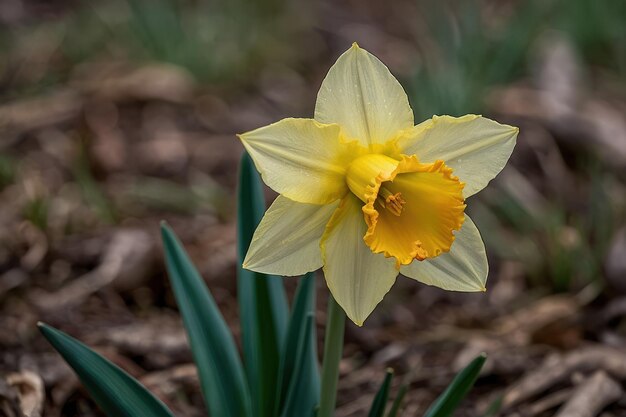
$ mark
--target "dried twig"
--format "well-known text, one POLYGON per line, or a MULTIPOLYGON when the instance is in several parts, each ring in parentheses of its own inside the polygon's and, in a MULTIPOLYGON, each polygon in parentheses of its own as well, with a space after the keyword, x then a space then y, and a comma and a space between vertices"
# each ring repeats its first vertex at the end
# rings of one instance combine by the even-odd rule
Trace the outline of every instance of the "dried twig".
POLYGON ((619 379, 626 379, 626 353, 609 347, 601 346, 594 346, 575 351, 555 360, 550 360, 536 370, 529 373, 507 391, 503 401, 503 408, 507 408, 530 398, 563 381, 574 372, 588 372, 600 369, 619 379))
POLYGON ((45 394, 44 383, 39 375, 30 371, 23 371, 19 373, 14 373, 7 376, 7 383, 17 389, 20 407, 24 416, 29 417, 40 417, 42 414, 45 398, 45 394))
POLYGON ((572 388, 567 388, 553 393, 548 395, 532 404, 526 409, 524 411, 523 415, 529 417, 536 416, 555 408, 570 399, 572 395, 572 388))
POLYGON ((35 301, 38 306, 45 310, 53 310, 77 304, 93 293, 109 285, 114 285, 117 290, 129 289, 140 285, 149 274, 154 262, 154 243, 151 238, 146 232, 139 230, 119 230, 113 237, 107 248, 101 264, 95 269, 78 278, 55 293, 38 294, 35 301))
POLYGON ((62 124, 77 118, 82 110, 83 101, 80 95, 74 91, 70 90, 62 90, 45 97, 21 101, 0 106, 0 130, 3 134, 4 140, 0 142, 0 149, 11 143, 3 143, 7 138, 16 137, 27 132, 43 128, 54 125, 62 124))
POLYGON ((622 395, 623 391, 619 383, 610 377, 603 371, 598 371, 579 385, 567 403, 561 407, 555 417, 594 417, 608 405, 614 402, 622 395))

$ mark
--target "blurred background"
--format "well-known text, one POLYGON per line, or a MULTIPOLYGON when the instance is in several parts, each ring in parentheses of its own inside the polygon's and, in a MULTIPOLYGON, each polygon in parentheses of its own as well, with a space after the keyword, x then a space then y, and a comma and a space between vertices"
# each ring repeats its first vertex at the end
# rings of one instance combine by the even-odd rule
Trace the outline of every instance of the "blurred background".
MULTIPOLYGON (((90 344, 146 384, 183 417, 205 416, 198 383, 164 269, 159 237, 159 220, 166 219, 181 237, 234 331, 238 333, 235 269, 235 188, 242 147, 234 135, 289 116, 312 117, 317 90, 330 65, 355 41, 384 61, 406 89, 418 123, 434 114, 479 113, 522 129, 511 162, 490 187, 468 201, 468 209, 483 234, 491 264, 487 294, 451 294, 402 277, 362 328, 348 324, 337 417, 365 416, 386 367, 396 369, 397 381, 411 384, 403 416, 419 416, 462 366, 482 350, 490 355, 483 374, 457 416, 548 416, 601 379, 602 384, 587 415, 624 416, 626 407, 622 386, 626 378, 626 2, 621 0, 396 0, 319 0, 141 0, 81 1, 1 0, 0 5, 0 415, 17 416, 15 397, 19 391, 35 407, 32 416, 102 416, 69 370, 39 335, 34 324, 41 319, 90 344)), ((322 341, 327 289, 318 276, 318 333, 322 341)))

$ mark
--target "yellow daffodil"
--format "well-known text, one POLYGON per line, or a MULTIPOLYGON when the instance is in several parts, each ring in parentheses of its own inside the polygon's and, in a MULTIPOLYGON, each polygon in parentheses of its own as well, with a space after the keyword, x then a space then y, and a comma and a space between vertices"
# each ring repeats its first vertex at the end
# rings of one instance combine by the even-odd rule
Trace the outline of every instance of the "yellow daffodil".
POLYGON ((484 246, 476 225, 464 214, 465 199, 484 188, 504 167, 514 147, 518 129, 475 115, 459 117, 436 116, 417 125, 404 90, 385 65, 355 43, 332 67, 323 82, 317 97, 314 120, 289 118, 241 135, 241 139, 266 184, 280 194, 268 210, 257 229, 244 262, 244 267, 255 271, 288 276, 299 275, 322 267, 331 293, 352 320, 360 326, 391 287, 399 273, 427 284, 454 291, 484 291, 488 268, 484 246))

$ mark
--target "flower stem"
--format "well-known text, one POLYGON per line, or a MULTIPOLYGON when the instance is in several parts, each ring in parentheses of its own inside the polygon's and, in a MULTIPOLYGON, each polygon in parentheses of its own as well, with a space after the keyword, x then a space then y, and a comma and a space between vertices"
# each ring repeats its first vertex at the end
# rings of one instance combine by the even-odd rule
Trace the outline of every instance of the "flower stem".
POLYGON ((345 319, 345 313, 329 293, 328 302, 328 308, 326 328, 323 360, 321 380, 321 393, 320 406, 316 417, 333 417, 336 403, 337 385, 339 374, 339 366, 343 350, 345 319))

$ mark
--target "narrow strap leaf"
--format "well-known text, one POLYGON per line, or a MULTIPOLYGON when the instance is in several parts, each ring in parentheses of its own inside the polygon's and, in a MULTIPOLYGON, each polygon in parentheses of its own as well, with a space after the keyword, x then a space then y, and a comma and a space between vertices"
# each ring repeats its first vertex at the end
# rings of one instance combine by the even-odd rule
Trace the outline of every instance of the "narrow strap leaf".
POLYGON ((303 329, 300 333, 300 338, 293 376, 286 395, 284 407, 280 416, 283 417, 291 417, 312 416, 319 400, 319 373, 317 365, 315 332, 310 330, 315 327, 314 320, 314 315, 311 313, 307 313, 303 329))
POLYGON ((486 358, 486 354, 482 354, 477 357, 455 377, 444 393, 439 396, 427 411, 424 417, 446 417, 451 416, 458 406, 468 393, 474 384, 485 362, 486 358))
POLYGON ((388 399, 391 381, 393 377, 393 369, 387 369, 385 377, 373 401, 368 417, 383 417, 388 399))
POLYGON ((398 390, 398 392, 394 400, 391 408, 388 414, 387 413, 387 417, 396 417, 399 411, 402 404, 402 402, 408 390, 408 385, 405 383, 403 383, 398 390))
POLYGON ((241 267, 255 230, 263 216, 265 211, 265 203, 261 181, 248 155, 244 153, 241 161, 238 194, 238 295, 241 325, 244 362, 255 416, 262 417, 274 417, 276 394, 278 384, 281 349, 287 328, 287 320, 289 316, 289 310, 283 285, 282 278, 253 272, 241 267))
POLYGON ((310 405, 317 405, 319 398, 320 380, 317 353, 315 321, 309 322, 307 318, 315 315, 315 278, 313 273, 307 273, 300 281, 294 299, 281 359, 279 384, 277 391, 277 410, 274 415, 292 416, 296 417, 303 416, 310 405), (281 414, 286 408, 288 393, 302 391, 299 402, 302 406, 303 414, 281 414), (298 377, 298 366, 303 366, 304 371, 298 377), (293 388, 297 385, 306 387, 301 389, 293 388), (303 346, 307 340, 313 341, 303 346), (304 348, 309 352, 301 353, 304 348))
POLYGON ((181 313, 199 375, 202 390, 210 415, 228 417, 252 417, 250 396, 236 345, 228 327, 207 287, 172 230, 167 225, 162 224, 162 235, 168 272, 176 300, 181 313))
POLYGON ((121 369, 82 343, 66 334, 40 322, 39 327, 41 332, 51 344, 74 370, 85 387, 100 408, 110 417, 174 417, 170 410, 158 399, 136 380, 121 369))

